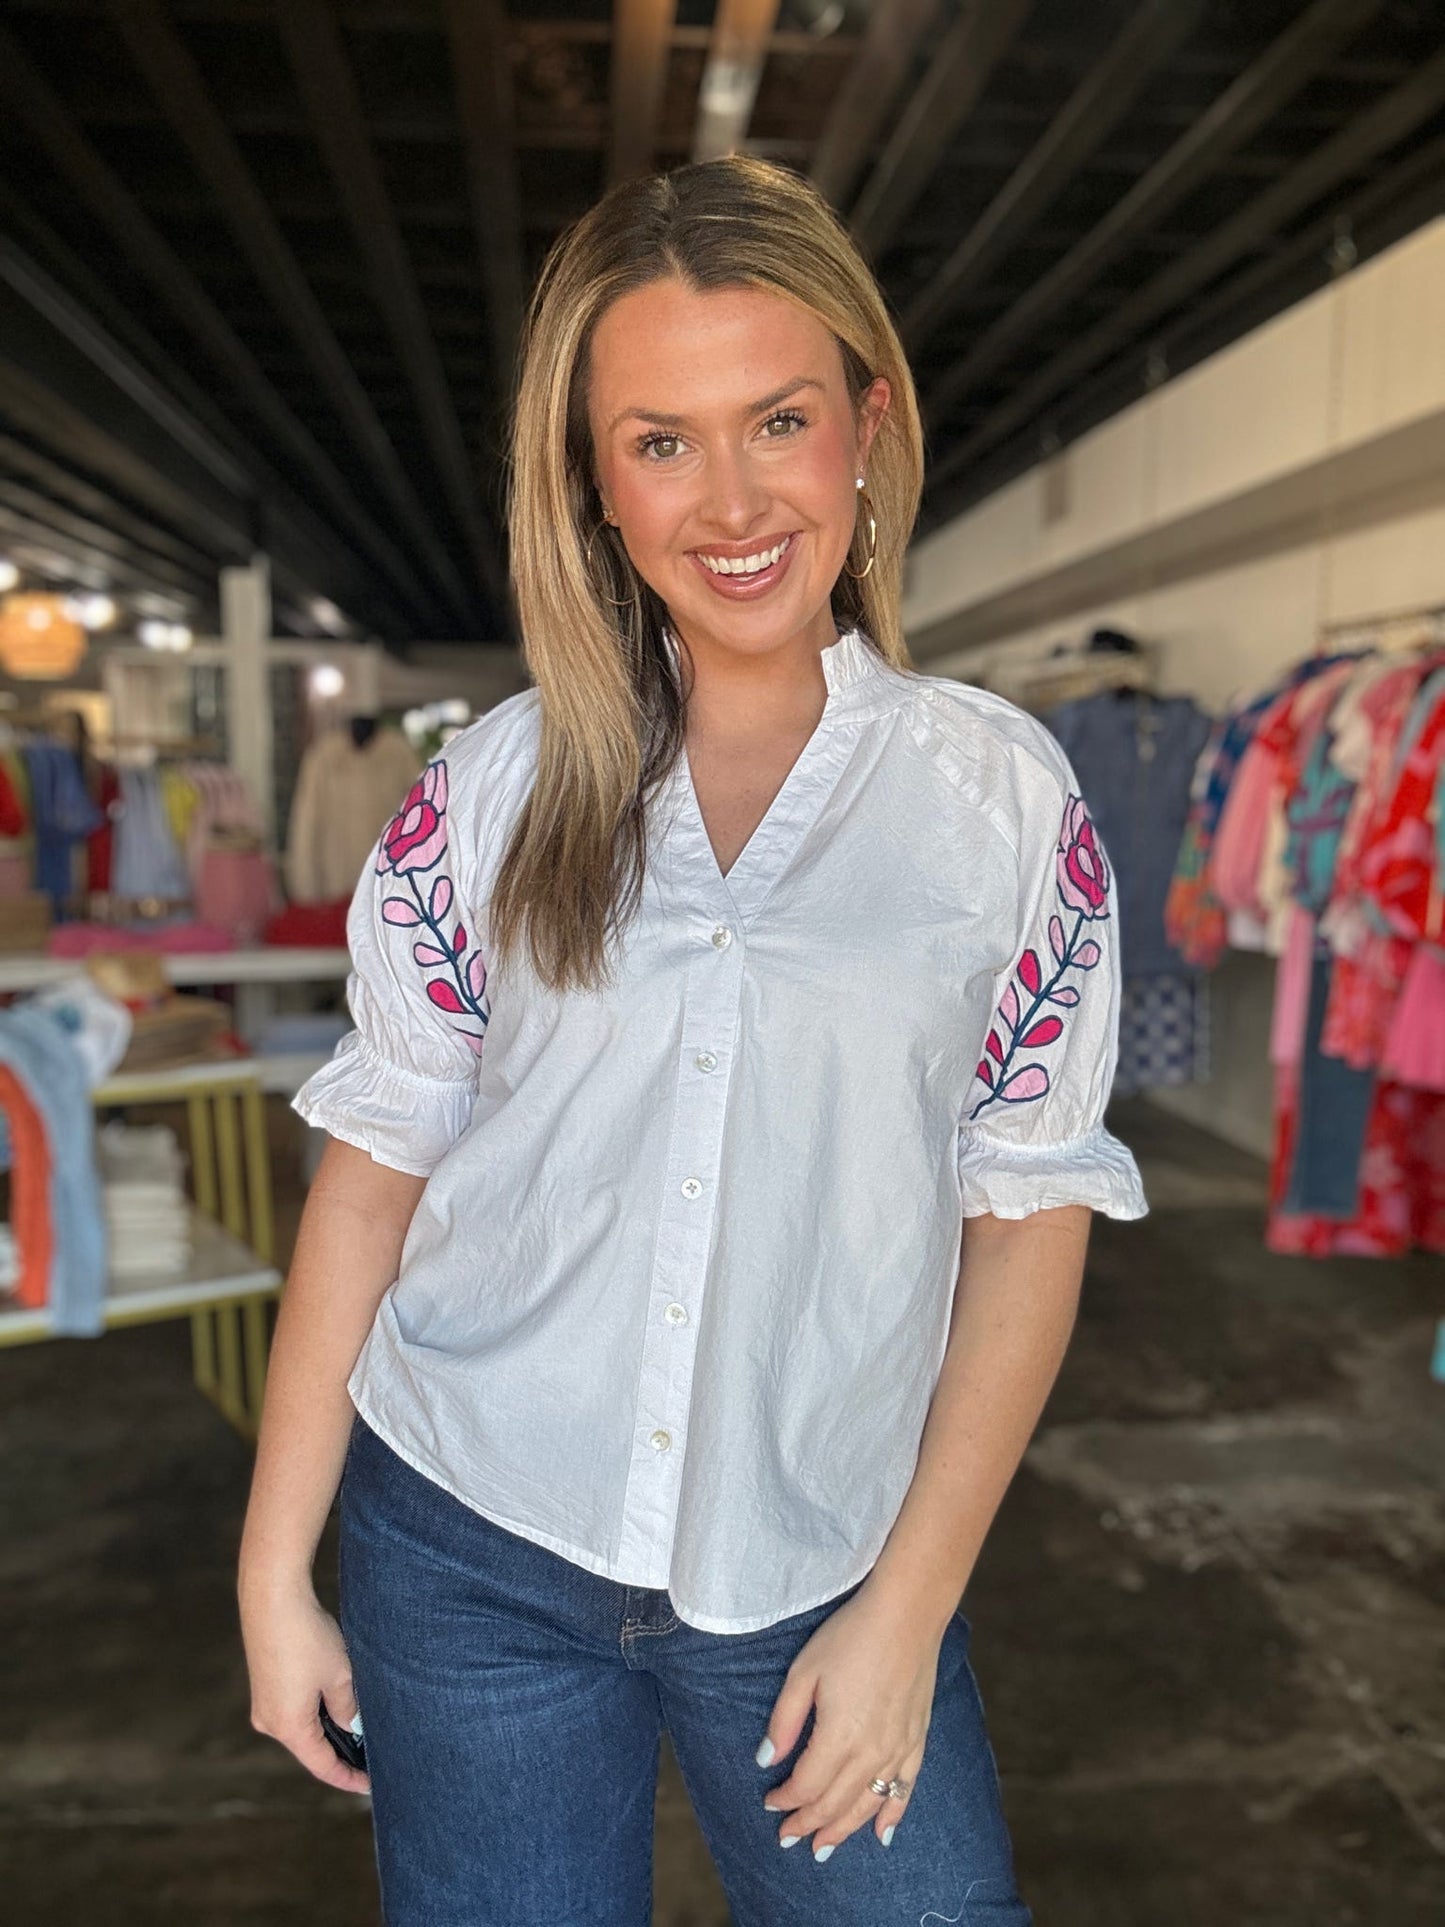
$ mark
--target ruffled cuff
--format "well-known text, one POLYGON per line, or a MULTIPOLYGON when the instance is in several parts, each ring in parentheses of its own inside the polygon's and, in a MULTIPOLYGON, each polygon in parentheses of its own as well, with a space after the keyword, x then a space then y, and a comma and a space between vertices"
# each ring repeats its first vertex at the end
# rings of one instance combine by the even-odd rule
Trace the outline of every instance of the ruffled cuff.
POLYGON ((413 1176, 428 1176, 465 1131, 470 1121, 475 1097, 474 1079, 446 1080, 427 1077, 401 1069, 380 1055, 355 1029, 341 1039, 331 1059, 306 1080, 292 1101, 292 1108, 309 1123, 369 1153, 376 1162, 413 1176))
POLYGON ((965 1216, 991 1214, 1006 1219, 1020 1219, 1036 1211, 1069 1205, 1083 1205, 1112 1218, 1131 1220, 1144 1216, 1148 1208, 1133 1155, 1101 1125, 1078 1138, 1052 1145, 1016 1145, 1002 1142, 980 1129, 964 1126, 960 1131, 958 1164, 965 1216))

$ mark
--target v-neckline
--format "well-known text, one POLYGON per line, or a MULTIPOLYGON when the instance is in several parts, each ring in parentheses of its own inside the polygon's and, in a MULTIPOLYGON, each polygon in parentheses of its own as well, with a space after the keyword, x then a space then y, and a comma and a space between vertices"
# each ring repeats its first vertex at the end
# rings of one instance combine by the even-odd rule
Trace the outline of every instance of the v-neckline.
POLYGON ((695 786, 685 741, 674 765, 673 778, 681 808, 676 820, 682 851, 696 877, 702 877, 719 910, 744 927, 757 913, 831 793, 848 756, 853 733, 833 727, 838 719, 840 693, 871 673, 871 648, 856 631, 847 631, 821 652, 827 689, 823 711, 747 841, 724 873, 710 838, 695 786))
POLYGON ((807 758, 821 731, 826 708, 803 743, 762 815, 726 870, 721 868, 698 795, 687 745, 684 740, 680 756, 687 799, 695 825, 705 843, 718 881, 731 897, 732 881, 761 840, 770 820, 777 813, 796 774, 807 758))

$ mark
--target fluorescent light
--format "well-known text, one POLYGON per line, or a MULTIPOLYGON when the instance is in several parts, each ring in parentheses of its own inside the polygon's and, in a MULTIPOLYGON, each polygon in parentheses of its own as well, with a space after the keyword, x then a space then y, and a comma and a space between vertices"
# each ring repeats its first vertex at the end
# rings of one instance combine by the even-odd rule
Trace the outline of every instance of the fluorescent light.
POLYGON ((192 631, 187 625, 151 619, 139 623, 136 634, 143 646, 160 651, 180 652, 189 648, 193 639, 192 631))
POLYGON ((66 598, 64 605, 66 616, 89 630, 104 629, 116 620, 117 607, 113 599, 107 595, 98 593, 76 593, 66 598))

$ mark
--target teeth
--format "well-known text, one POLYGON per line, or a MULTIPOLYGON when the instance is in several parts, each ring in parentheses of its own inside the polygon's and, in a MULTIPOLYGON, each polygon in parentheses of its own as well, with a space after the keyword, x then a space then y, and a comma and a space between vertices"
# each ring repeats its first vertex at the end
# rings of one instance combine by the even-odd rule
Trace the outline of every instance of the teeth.
POLYGON ((776 563, 789 546, 792 537, 788 537, 772 549, 742 558, 713 557, 703 554, 698 557, 708 569, 715 574, 744 575, 756 574, 776 563))

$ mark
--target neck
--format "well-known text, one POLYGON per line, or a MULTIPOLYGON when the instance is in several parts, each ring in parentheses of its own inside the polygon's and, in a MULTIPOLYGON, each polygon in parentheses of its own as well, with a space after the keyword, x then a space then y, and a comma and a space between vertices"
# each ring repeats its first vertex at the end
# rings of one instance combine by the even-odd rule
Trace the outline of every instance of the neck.
POLYGON ((688 737, 704 736, 742 737, 798 728, 811 729, 821 714, 828 694, 819 652, 838 640, 839 631, 827 607, 819 618, 781 644, 753 650, 703 636, 673 631, 691 659, 693 684, 688 704, 688 737))

